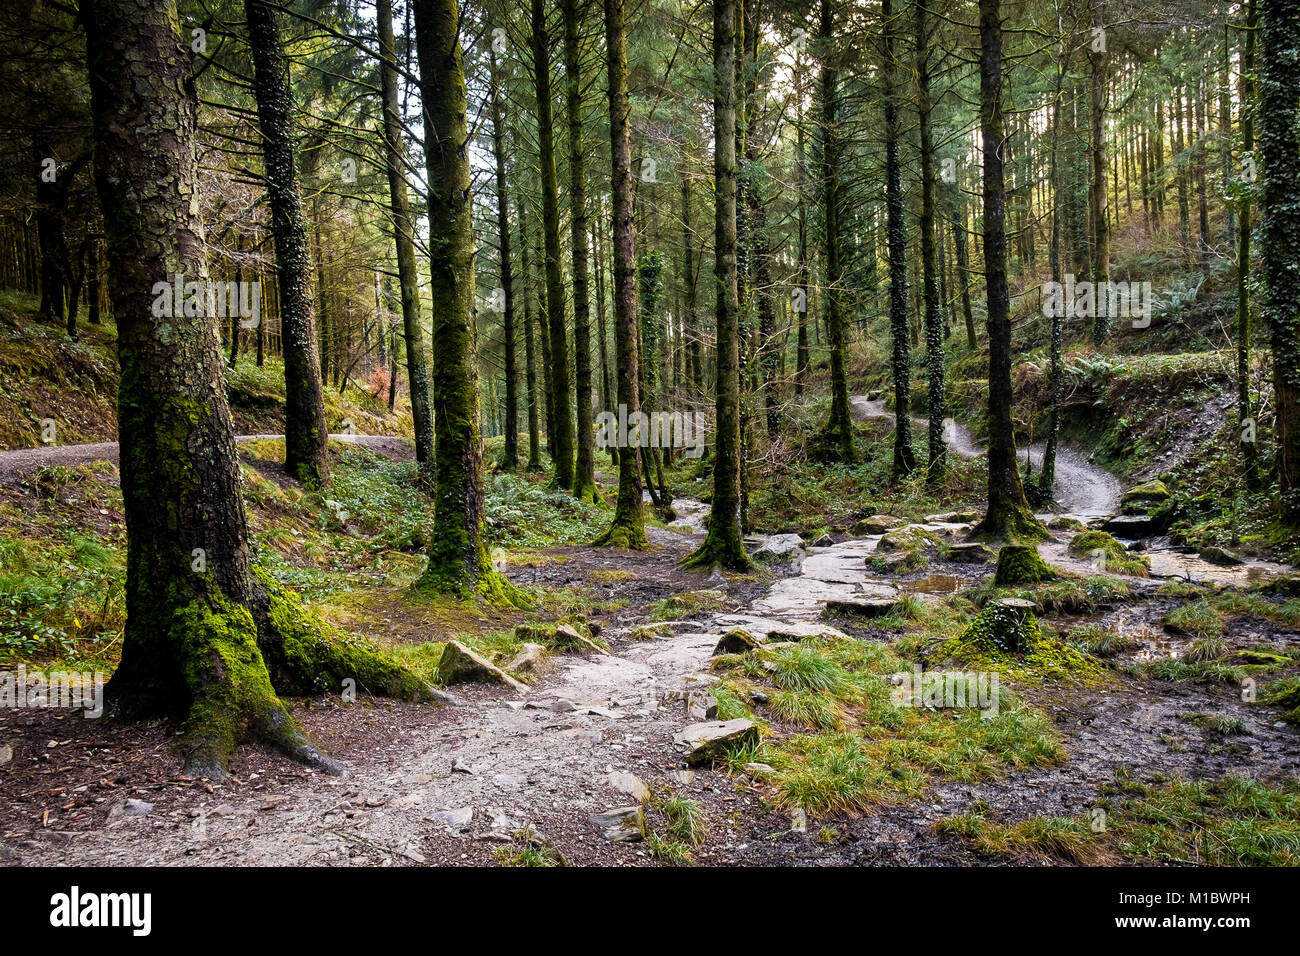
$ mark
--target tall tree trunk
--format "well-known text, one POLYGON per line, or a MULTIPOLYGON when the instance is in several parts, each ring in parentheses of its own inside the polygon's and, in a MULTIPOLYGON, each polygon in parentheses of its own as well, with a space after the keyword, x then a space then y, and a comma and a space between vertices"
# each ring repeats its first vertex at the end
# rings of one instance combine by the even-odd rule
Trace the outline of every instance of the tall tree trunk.
POLYGON ((733 570, 747 570, 751 565, 744 548, 741 526, 740 474, 741 462, 738 297, 736 258, 736 116, 735 37, 737 12, 735 0, 713 0, 714 168, 715 194, 715 252, 717 361, 715 447, 712 499, 705 540, 685 562, 688 567, 702 568, 720 565, 733 570))
POLYGON ((505 126, 495 53, 489 48, 491 74, 490 99, 493 127, 493 151, 496 171, 497 223, 499 240, 500 276, 503 292, 503 340, 505 389, 504 394, 504 446, 501 467, 511 473, 518 469, 518 402, 516 356, 515 302, 512 266, 505 147, 505 126))
POLYGON ((922 199, 920 226, 922 255, 922 277, 925 314, 926 356, 928 379, 928 447, 927 484, 935 484, 944 476, 946 439, 944 433, 945 399, 944 331, 936 280, 935 219, 935 156, 931 127, 931 106, 928 26, 926 20, 925 0, 917 0, 914 4, 917 100, 919 126, 922 199))
MULTIPOLYGON (((620 415, 625 408, 628 419, 639 410, 639 350, 635 275, 635 231, 633 223, 630 123, 624 14, 624 0, 604 0, 604 12, 609 83, 609 116, 612 168, 614 319, 617 389, 620 415)), ((618 456, 619 482, 615 511, 610 527, 596 544, 641 549, 648 547, 644 524, 643 492, 638 454, 625 446, 618 456)))
MULTIPOLYGON (((1251 207, 1254 185, 1249 181, 1238 184, 1242 191, 1239 211, 1236 342, 1236 365, 1238 404, 1239 448, 1247 486, 1254 491, 1261 484, 1256 439, 1257 425, 1252 408, 1250 375, 1251 355, 1251 327, 1250 294, 1252 229, 1251 207)), ((1247 7, 1246 30, 1241 66, 1240 103, 1240 122, 1243 158, 1248 157, 1253 164, 1255 103, 1256 97, 1255 66, 1256 33, 1258 22, 1257 0, 1249 0, 1247 7)))
POLYGON ((292 478, 313 489, 329 483, 328 434, 322 385, 319 374, 316 333, 310 287, 311 264, 297 175, 292 130, 294 106, 289 85, 288 64, 281 45, 275 10, 266 0, 245 0, 244 4, 254 65, 254 81, 281 297, 281 321, 286 386, 285 421, 286 469, 292 478))
POLYGON ((526 470, 530 472, 541 471, 538 387, 535 353, 531 287, 533 283, 533 277, 530 269, 529 244, 525 226, 524 205, 516 192, 516 210, 519 227, 523 290, 525 349, 525 368, 528 418, 529 456, 526 470))
MULTIPOLYGON (((1109 281, 1109 225, 1107 199, 1107 164, 1105 124, 1106 81, 1109 65, 1104 33, 1096 34, 1090 47, 1091 143, 1092 175, 1090 201, 1093 234, 1091 278, 1096 289, 1109 281)), ((1109 336, 1111 328, 1106 299, 1100 293, 1095 297, 1096 306, 1092 334, 1094 341, 1102 342, 1109 336)), ((1105 0, 1093 0, 1094 29, 1105 31, 1105 0)))
POLYGON ((420 318, 419 282, 410 212, 398 96, 391 0, 376 0, 380 52, 384 60, 380 63, 385 162, 394 227, 394 235, 398 264, 408 380, 414 432, 416 459, 421 480, 427 489, 432 489, 434 476, 434 430, 428 372, 420 318))
POLYGON ((821 0, 819 40, 822 45, 822 65, 820 77, 820 92, 823 132, 822 168, 827 288, 825 312, 830 350, 831 380, 831 412, 823 438, 828 453, 842 463, 855 460, 846 368, 847 331, 843 317, 841 301, 843 280, 839 230, 839 187, 841 152, 839 138, 838 93, 839 71, 832 65, 835 58, 832 0, 821 0))
POLYGON ((120 471, 127 530, 126 619, 121 661, 109 686, 110 698, 125 714, 184 716, 180 747, 188 774, 222 780, 236 744, 244 740, 266 744, 310 765, 335 773, 339 767, 316 751, 278 700, 277 693, 309 693, 353 677, 373 690, 416 698, 430 693, 415 677, 372 653, 324 641, 298 603, 251 566, 232 421, 222 385, 220 338, 214 318, 158 307, 158 288, 168 289, 177 271, 206 280, 204 228, 198 204, 197 98, 173 0, 89 0, 80 7, 87 31, 91 107, 96 145, 95 177, 106 230, 111 299, 118 322, 120 471))
POLYGON ((564 28, 564 53, 566 80, 566 115, 569 142, 570 206, 573 299, 574 303, 574 362, 576 413, 576 457, 571 487, 576 498, 598 503, 602 500, 594 479, 594 446, 592 414, 593 375, 588 282, 588 259, 586 177, 583 159, 582 81, 579 46, 580 20, 579 0, 561 0, 564 28))
POLYGON ((983 185, 984 255, 987 295, 989 354, 989 393, 988 508, 985 516, 973 533, 985 538, 1046 538, 1046 530, 1030 510, 1022 486, 1017 461, 1012 414, 1010 303, 1006 262, 1005 193, 1003 159, 1004 133, 1002 105, 1002 31, 999 0, 979 0, 981 53, 980 60, 980 94, 984 181, 983 185))
POLYGON ((1263 194, 1262 251, 1266 293, 1264 311, 1269 327, 1273 358, 1276 458, 1279 483, 1279 520, 1288 529, 1300 525, 1300 138, 1295 117, 1300 100, 1300 12, 1289 0, 1260 0, 1262 16, 1259 120, 1264 174, 1263 194))
POLYGON ((890 323, 892 346, 892 375, 894 387, 895 415, 893 478, 898 480, 912 473, 915 468, 915 459, 911 446, 910 394, 910 369, 906 259, 906 232, 899 152, 900 135, 896 86, 898 64, 895 51, 896 31, 891 0, 882 0, 884 58, 881 74, 881 82, 885 125, 886 173, 887 239, 890 280, 890 323))
POLYGON ((574 488, 574 432, 569 390, 569 366, 565 311, 565 297, 560 262, 561 253, 557 174, 554 156, 554 140, 549 52, 549 37, 546 27, 546 8, 543 0, 531 0, 532 49, 537 107, 537 117, 542 196, 542 225, 547 307, 546 314, 549 343, 550 389, 550 405, 554 426, 551 452, 555 470, 554 487, 568 489, 574 488))
POLYGON ((495 603, 523 603, 518 593, 490 564, 484 540, 484 500, 474 297, 473 242, 471 181, 467 149, 467 99, 463 55, 458 36, 459 13, 457 0, 414 0, 414 15, 421 90, 425 113, 425 148, 429 186, 428 211, 431 234, 440 240, 430 244, 430 284, 433 321, 433 359, 436 483, 434 519, 428 567, 416 586, 423 590, 459 596, 478 596, 495 603))

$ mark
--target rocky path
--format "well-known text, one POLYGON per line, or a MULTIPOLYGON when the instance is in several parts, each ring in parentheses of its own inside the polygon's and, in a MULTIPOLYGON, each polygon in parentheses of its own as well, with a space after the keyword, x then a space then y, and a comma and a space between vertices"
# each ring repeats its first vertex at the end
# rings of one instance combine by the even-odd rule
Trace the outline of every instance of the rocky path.
MULTIPOLYGON (((20 475, 42 467, 61 466, 69 467, 101 461, 118 462, 119 448, 117 441, 85 444, 59 445, 0 451, 0 482, 12 482, 20 475)), ((410 446, 402 439, 388 436, 342 433, 329 435, 329 439, 360 445, 390 456, 410 446)), ((283 435, 260 434, 236 436, 237 443, 265 439, 281 439, 283 435)))
MULTIPOLYGON (((1062 446, 1057 450, 1055 496, 1061 513, 1085 519, 1110 515, 1118 510, 1123 489, 1119 480, 1113 475, 1092 463, 1085 455, 1073 448, 1062 446)), ((948 446, 953 452, 963 457, 975 457, 985 452, 966 427, 953 423, 945 435, 948 446)), ((894 414, 886 409, 883 400, 870 400, 863 396, 853 396, 851 400, 851 410, 857 419, 876 418, 894 419, 894 414)), ((1045 449, 1040 442, 1029 447, 1026 453, 1040 461, 1045 449)), ((925 419, 913 418, 913 422, 923 428, 929 426, 925 419)))

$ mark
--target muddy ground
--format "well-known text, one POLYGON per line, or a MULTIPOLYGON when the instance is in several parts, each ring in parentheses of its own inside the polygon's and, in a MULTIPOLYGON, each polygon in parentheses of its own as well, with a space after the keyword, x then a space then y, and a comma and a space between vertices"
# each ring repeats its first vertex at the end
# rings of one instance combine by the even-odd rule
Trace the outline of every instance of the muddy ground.
MULTIPOLYGON (((1051 716, 1070 756, 1062 766, 1008 773, 995 781, 956 785, 934 776, 927 797, 855 816, 835 812, 810 822, 807 833, 792 833, 789 814, 771 810, 763 785, 712 770, 687 771, 673 735, 688 722, 683 692, 708 686, 707 663, 719 635, 741 615, 760 620, 808 621, 820 611, 819 600, 844 588, 925 590, 930 578, 973 584, 989 569, 937 564, 908 576, 881 578, 864 567, 873 539, 849 540, 759 575, 728 577, 683 572, 676 564, 700 538, 699 533, 653 530, 654 551, 615 555, 583 548, 556 548, 508 571, 520 583, 549 587, 581 585, 627 605, 595 617, 612 654, 556 657, 556 667, 521 694, 484 685, 461 685, 456 706, 410 705, 362 697, 352 705, 330 697, 292 701, 294 714, 324 749, 348 768, 344 778, 322 776, 258 748, 241 749, 225 785, 180 778, 180 762, 170 747, 178 728, 166 723, 124 726, 39 710, 0 712, 0 739, 14 754, 0 772, 0 830, 7 864, 413 865, 498 863, 497 850, 520 847, 519 831, 527 826, 574 864, 655 864, 644 843, 610 842, 591 816, 634 804, 626 773, 653 787, 670 786, 702 804, 709 820, 708 837, 695 856, 700 864, 988 864, 962 841, 936 835, 931 824, 984 802, 995 822, 1083 812, 1121 768, 1139 779, 1216 778, 1230 772, 1265 778, 1300 773, 1300 734, 1263 707, 1243 703, 1235 687, 1139 680, 1118 673, 1100 688, 1020 687, 1024 696, 1051 716), (672 624, 672 635, 636 641, 629 635, 661 598, 704 587, 726 595, 722 607, 672 624), (1224 739, 1179 715, 1206 712, 1240 716, 1247 732, 1224 739), (127 798, 153 805, 134 816, 127 798), (823 826, 835 832, 828 843, 816 839, 823 826), (632 575, 611 581, 611 569, 632 575)), ((1248 621, 1238 643, 1294 643, 1298 636, 1270 622, 1248 621)), ((1126 606, 1130 619, 1158 630, 1159 600, 1126 606)), ((1177 653, 1179 638, 1167 634, 1164 653, 1177 653)), ((854 629, 862 639, 888 640, 889 635, 854 629)))

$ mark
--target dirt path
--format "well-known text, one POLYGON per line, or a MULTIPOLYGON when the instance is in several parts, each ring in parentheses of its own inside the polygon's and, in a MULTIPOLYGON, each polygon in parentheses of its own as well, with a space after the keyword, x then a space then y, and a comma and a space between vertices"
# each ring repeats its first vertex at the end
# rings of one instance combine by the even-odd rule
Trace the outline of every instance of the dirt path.
MULTIPOLYGON (((14 481, 20 474, 33 471, 41 467, 60 466, 70 467, 100 461, 118 462, 118 442, 104 442, 87 444, 63 445, 0 451, 0 482, 14 481)), ((330 435, 329 439, 357 444, 390 456, 398 448, 410 448, 404 440, 396 437, 344 433, 330 435)), ((260 434, 236 436, 237 443, 263 439, 281 439, 283 435, 260 434)))
MULTIPOLYGON (((1061 513, 1085 519, 1115 514, 1119 507, 1123 487, 1117 478, 1091 462, 1076 449, 1060 445, 1057 452, 1055 494, 1061 513)), ((956 454, 969 458, 983 454, 984 450, 965 427, 954 423, 945 436, 949 447, 956 454)), ((878 418, 894 419, 893 413, 887 410, 883 400, 872 401, 863 396, 853 396, 851 400, 851 410, 857 419, 878 418)), ((1039 443, 1029 447, 1028 452, 1040 460, 1045 448, 1039 443)), ((925 419, 913 418, 913 422, 922 427, 929 426, 925 419)))

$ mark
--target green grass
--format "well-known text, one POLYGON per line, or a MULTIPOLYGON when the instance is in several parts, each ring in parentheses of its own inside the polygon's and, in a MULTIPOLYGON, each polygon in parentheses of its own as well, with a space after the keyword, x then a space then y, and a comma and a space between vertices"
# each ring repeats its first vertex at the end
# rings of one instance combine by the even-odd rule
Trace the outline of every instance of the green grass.
POLYGON ((652 605, 650 619, 657 622, 683 619, 697 615, 722 609, 726 604, 726 595, 719 591, 707 590, 685 592, 657 601, 652 605))
POLYGON ((1197 637, 1214 637, 1220 635, 1224 628, 1223 617, 1207 599, 1199 599, 1169 611, 1163 615, 1162 622, 1167 628, 1176 632, 1197 637))

